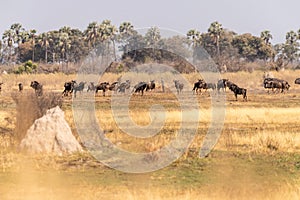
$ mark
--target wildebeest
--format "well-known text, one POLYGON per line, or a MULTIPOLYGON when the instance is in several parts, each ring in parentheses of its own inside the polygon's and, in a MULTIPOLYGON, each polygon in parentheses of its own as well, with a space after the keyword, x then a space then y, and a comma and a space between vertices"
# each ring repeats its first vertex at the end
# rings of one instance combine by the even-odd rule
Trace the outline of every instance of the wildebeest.
POLYGON ((85 87, 86 82, 81 82, 78 84, 75 83, 73 89, 74 93, 74 97, 76 98, 76 94, 78 91, 81 92, 84 90, 84 85, 85 87))
POLYGON ((103 92, 103 96, 105 96, 105 92, 108 88, 109 87, 109 83, 107 82, 103 82, 101 83, 97 85, 96 84, 95 92, 98 93, 98 90, 102 90, 103 92))
POLYGON ((64 91, 61 93, 65 96, 68 96, 69 92, 71 94, 73 91, 74 87, 76 83, 76 81, 72 80, 69 82, 65 82, 64 85, 64 91))
POLYGON ((220 90, 221 89, 223 89, 223 91, 226 91, 227 83, 228 79, 220 79, 219 81, 218 79, 217 86, 218 93, 220 90))
POLYGON ((155 80, 152 80, 147 84, 146 91, 150 90, 151 91, 155 89, 155 80))
POLYGON ((0 84, 0 93, 2 90, 2 86, 3 82, 1 83, 0 84))
POLYGON ((204 80, 203 79, 199 79, 198 81, 194 83, 194 86, 192 92, 193 90, 193 94, 196 92, 198 95, 198 91, 199 89, 201 94, 201 89, 203 89, 205 84, 204 80))
POLYGON ((242 95, 244 100, 248 101, 247 100, 247 89, 241 88, 239 87, 235 84, 231 84, 229 87, 230 90, 234 92, 234 94, 237 102, 237 95, 242 95))
POLYGON ((217 87, 215 83, 205 83, 203 89, 207 89, 206 90, 210 89, 215 90, 217 87))
POLYGON ((142 97, 145 89, 146 89, 147 85, 147 83, 145 82, 142 82, 138 83, 138 84, 134 86, 133 92, 136 93, 141 93, 142 97))
POLYGON ((37 96, 42 96, 43 94, 43 85, 36 81, 32 81, 30 85, 30 87, 32 87, 34 89, 37 96))
POLYGON ((181 93, 182 89, 183 90, 184 85, 182 82, 181 84, 179 80, 173 80, 175 85, 176 91, 177 89, 177 94, 181 93))
POLYGON ((283 94, 284 90, 289 90, 290 85, 289 84, 287 81, 275 78, 265 78, 263 84, 264 84, 264 88, 267 89, 272 89, 273 93, 275 88, 276 89, 281 90, 281 94, 282 92, 283 94))
POLYGON ((24 84, 20 83, 18 85, 19 92, 22 92, 23 90, 23 85, 24 84))
POLYGON ((130 84, 131 84, 130 80, 126 80, 126 81, 121 83, 117 88, 117 92, 124 93, 125 93, 126 89, 128 89, 126 90, 130 89, 130 84))
POLYGON ((296 84, 300 84, 300 78, 296 78, 294 83, 296 84))
POLYGON ((115 91, 116 93, 118 86, 119 82, 117 81, 115 82, 114 82, 111 84, 110 85, 108 89, 112 91, 115 91))
POLYGON ((90 82, 88 85, 87 92, 91 91, 95 91, 95 87, 94 82, 90 82))

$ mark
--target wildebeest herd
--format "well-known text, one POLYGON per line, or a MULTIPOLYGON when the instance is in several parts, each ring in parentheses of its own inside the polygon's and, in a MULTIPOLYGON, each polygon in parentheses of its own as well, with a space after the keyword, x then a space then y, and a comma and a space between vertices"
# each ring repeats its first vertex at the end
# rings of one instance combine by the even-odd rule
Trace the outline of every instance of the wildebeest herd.
MULTIPOLYGON (((99 90, 101 90, 104 97, 106 91, 112 91, 116 93, 125 93, 129 91, 131 87, 131 81, 127 80, 123 82, 119 81, 116 81, 111 84, 108 82, 102 82, 98 84, 91 82, 88 84, 85 82, 81 82, 77 83, 74 79, 68 82, 65 82, 64 87, 62 94, 63 96, 67 96, 72 94, 76 97, 77 92, 82 93, 87 85, 87 92, 93 92, 98 93, 99 90)), ((226 92, 226 88, 233 92, 236 100, 237 100, 238 95, 241 95, 246 102, 247 100, 247 89, 239 87, 238 85, 232 82, 227 79, 221 79, 216 82, 218 83, 206 83, 203 79, 199 79, 196 83, 195 81, 192 91, 193 94, 202 94, 202 91, 206 92, 208 90, 217 91, 218 93, 222 92, 226 92)), ((284 93, 289 90, 290 84, 286 81, 281 79, 275 78, 264 78, 263 87, 268 90, 268 93, 270 93, 270 89, 273 93, 279 92, 284 93)), ((146 82, 142 81, 133 86, 132 93, 137 93, 143 96, 144 92, 149 91, 153 91, 156 87, 155 80, 150 80, 152 81, 146 82)), ((43 96, 43 85, 37 81, 32 81, 30 85, 34 90, 37 96, 43 96)), ((177 94, 181 93, 185 85, 178 80, 173 80, 174 84, 177 94)), ((23 90, 23 84, 19 82, 18 87, 20 92, 24 91, 23 90)), ((294 83, 296 84, 300 84, 300 78, 297 78, 294 83)), ((1 91, 1 87, 3 83, 0 83, 0 93, 1 91)), ((163 84, 161 88, 164 88, 163 84)))

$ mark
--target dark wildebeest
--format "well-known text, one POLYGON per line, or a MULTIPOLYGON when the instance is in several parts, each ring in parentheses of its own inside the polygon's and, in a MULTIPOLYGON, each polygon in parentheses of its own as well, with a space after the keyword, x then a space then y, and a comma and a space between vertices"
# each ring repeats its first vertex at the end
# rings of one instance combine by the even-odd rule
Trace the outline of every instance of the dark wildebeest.
POLYGON ((112 91, 116 92, 118 87, 119 82, 117 81, 115 82, 114 82, 111 84, 110 85, 108 89, 111 91, 112 91))
POLYGON ((227 83, 228 79, 220 79, 217 83, 217 89, 219 93, 220 89, 223 89, 223 91, 226 91, 227 83))
POLYGON ((124 93, 125 93, 126 89, 128 89, 126 90, 130 89, 130 84, 131 84, 130 80, 126 80, 126 81, 120 84, 117 88, 117 92, 124 93))
POLYGON ((94 82, 90 82, 87 89, 87 92, 91 91, 95 91, 95 87, 94 82))
POLYGON ((84 90, 84 85, 85 87, 86 82, 81 82, 78 84, 75 83, 73 88, 74 94, 75 99, 76 98, 76 94, 78 90, 80 93, 84 90))
POLYGON ((151 91, 155 89, 155 80, 152 80, 147 84, 146 91, 150 90, 151 91))
POLYGON ((147 87, 147 83, 145 82, 142 82, 138 83, 138 84, 134 86, 133 92, 136 93, 141 93, 142 97, 144 92, 144 91, 147 87))
POLYGON ((182 89, 183 91, 184 84, 179 82, 179 80, 173 80, 175 85, 176 91, 177 89, 177 94, 181 93, 182 89))
POLYGON ((73 91, 74 87, 76 83, 76 81, 72 80, 69 82, 65 82, 64 85, 64 91, 61 93, 65 96, 68 96, 69 92, 71 94, 73 91))
POLYGON ((237 95, 242 95, 244 100, 247 101, 247 90, 243 88, 238 87, 236 84, 231 84, 229 88, 232 92, 233 91, 237 102, 237 95))
POLYGON ((3 82, 1 83, 0 84, 0 93, 2 90, 2 86, 3 82))
POLYGON ((294 83, 296 84, 300 84, 300 78, 296 78, 294 83))
POLYGON ((95 92, 98 93, 98 90, 102 90, 103 92, 103 96, 105 96, 105 92, 109 87, 109 83, 107 82, 103 82, 97 85, 96 86, 95 92))
POLYGON ((38 96, 42 96, 43 94, 43 85, 36 81, 32 81, 30 85, 30 87, 31 87, 35 90, 35 94, 38 96))
POLYGON ((274 91, 274 89, 281 90, 281 94, 282 92, 283 94, 284 90, 289 90, 290 85, 289 84, 287 81, 275 78, 265 78, 263 84, 264 82, 264 88, 268 89, 272 89, 273 93, 274 91))
POLYGON ((200 95, 201 93, 201 89, 203 89, 205 84, 205 81, 203 79, 199 79, 197 83, 196 81, 194 84, 193 91, 192 89, 194 95, 196 91, 196 94, 198 94, 198 90, 200 90, 200 95))
POLYGON ((19 92, 22 92, 23 90, 23 85, 24 84, 20 83, 18 85, 19 92))

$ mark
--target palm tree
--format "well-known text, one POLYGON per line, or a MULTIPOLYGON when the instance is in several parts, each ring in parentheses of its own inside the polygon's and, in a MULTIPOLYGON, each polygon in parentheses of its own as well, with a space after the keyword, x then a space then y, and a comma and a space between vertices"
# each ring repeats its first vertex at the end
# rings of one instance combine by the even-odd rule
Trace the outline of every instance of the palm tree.
MULTIPOLYGON (((115 42, 115 37, 118 31, 119 30, 115 27, 117 26, 112 25, 110 20, 104 20, 99 26, 99 32, 100 36, 99 37, 102 43, 103 42, 108 40, 112 41, 113 45, 113 50, 114 58, 116 61, 117 57, 116 59, 115 42)), ((109 43, 107 43, 108 47, 109 49, 109 43)))
POLYGON ((59 35, 59 42, 60 52, 62 56, 61 56, 63 60, 67 60, 67 56, 68 50, 69 50, 71 46, 71 42, 68 34, 63 32, 62 31, 59 35))
POLYGON ((218 58, 220 55, 220 45, 219 45, 221 33, 223 32, 222 24, 220 24, 220 23, 216 21, 216 22, 211 23, 210 28, 209 26, 208 32, 213 39, 215 46, 216 46, 217 54, 218 58))
POLYGON ((14 32, 10 29, 8 30, 6 30, 3 34, 2 39, 7 48, 9 48, 8 59, 7 58, 8 62, 11 62, 12 50, 13 50, 14 36, 14 32))
POLYGON ((265 44, 268 45, 270 44, 270 39, 274 38, 273 37, 269 30, 264 30, 266 31, 262 31, 260 37, 264 42, 265 40, 265 44))
POLYGON ((45 63, 48 63, 48 49, 51 38, 51 36, 49 32, 45 32, 47 33, 43 33, 38 36, 38 42, 41 46, 42 47, 45 49, 45 63))
POLYGON ((20 23, 14 23, 16 24, 12 24, 10 28, 14 33, 14 40, 17 45, 18 45, 25 42, 24 39, 26 38, 23 38, 27 35, 23 33, 25 33, 25 30, 20 23))
POLYGON ((286 33, 286 43, 289 44, 295 44, 297 41, 298 37, 297 33, 293 31, 290 31, 286 33))
POLYGON ((36 35, 37 31, 34 29, 33 29, 29 31, 29 39, 32 45, 32 60, 34 63, 35 49, 36 39, 36 35))
POLYGON ((195 48, 201 44, 201 40, 202 38, 200 32, 195 29, 192 29, 188 31, 187 34, 187 39, 191 41, 192 43, 193 48, 195 48))
POLYGON ((158 46, 158 44, 161 39, 160 30, 159 31, 158 27, 154 26, 149 29, 148 30, 146 34, 145 33, 145 37, 147 44, 148 45, 153 47, 151 48, 157 48, 158 46))
POLYGON ((88 42, 88 46, 89 50, 92 48, 94 48, 96 44, 96 42, 99 36, 99 26, 97 22, 93 22, 89 24, 87 28, 84 32, 84 36, 86 41, 88 42))
POLYGON ((119 27, 119 33, 123 35, 132 35, 134 30, 134 29, 133 25, 129 22, 123 22, 119 27))
POLYGON ((119 41, 123 43, 120 47, 124 53, 127 52, 128 52, 129 41, 133 36, 137 32, 134 29, 133 25, 129 22, 124 22, 120 24, 119 29, 119 41))

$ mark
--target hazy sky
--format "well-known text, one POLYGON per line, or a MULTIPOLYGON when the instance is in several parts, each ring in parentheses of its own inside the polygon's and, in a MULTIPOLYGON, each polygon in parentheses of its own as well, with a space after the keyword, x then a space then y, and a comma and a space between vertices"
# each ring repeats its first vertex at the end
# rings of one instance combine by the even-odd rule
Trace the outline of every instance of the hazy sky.
POLYGON ((297 31, 300 27, 300 0, 250 0, 246 1, 240 0, 153 0, 146 1, 142 0, 84 0, 80 1, 74 0, 1 0, 0 23, 0 34, 3 34, 4 30, 9 29, 10 25, 17 22, 22 24, 27 29, 35 29, 39 32, 53 30, 57 30, 64 25, 84 30, 90 22, 95 21, 100 22, 105 19, 110 19, 112 23, 118 26, 122 21, 129 21, 137 28, 155 26, 172 29, 180 32, 184 34, 190 29, 195 28, 202 32, 206 32, 211 22, 216 21, 220 22, 223 26, 240 34, 247 32, 259 36, 261 31, 268 29, 273 35, 273 43, 283 42, 285 39, 285 33, 291 30, 297 31))

